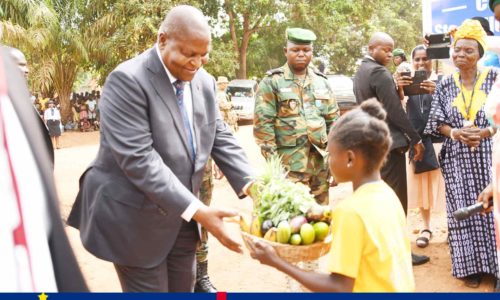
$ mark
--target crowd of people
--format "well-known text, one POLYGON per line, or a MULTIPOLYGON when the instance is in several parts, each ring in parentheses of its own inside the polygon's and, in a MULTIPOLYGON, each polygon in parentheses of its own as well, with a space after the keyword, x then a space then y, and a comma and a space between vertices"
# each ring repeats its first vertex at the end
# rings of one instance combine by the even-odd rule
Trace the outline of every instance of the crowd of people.
MULTIPOLYGON (((354 193, 333 209, 331 232, 334 237, 329 255, 328 274, 317 273, 318 262, 306 262, 296 267, 279 257, 272 246, 260 240, 248 243, 252 257, 289 275, 287 290, 297 291, 291 287, 291 278, 310 290, 324 292, 413 292, 415 288, 412 266, 428 263, 429 257, 412 253, 406 222, 407 208, 420 208, 424 226, 415 243, 425 249, 432 237, 430 213, 445 202, 453 276, 464 280, 467 286, 478 287, 484 275, 495 277, 495 291, 500 291, 500 280, 493 214, 475 215, 459 222, 452 216, 455 210, 475 204, 486 193, 492 180, 492 141, 496 128, 484 108, 498 74, 497 68, 479 68, 478 63, 488 48, 485 31, 478 20, 467 19, 453 34, 452 59, 457 71, 440 79, 435 75, 425 45, 416 45, 408 59, 389 34, 380 32, 373 34, 354 79, 354 93, 359 106, 342 116, 326 76, 311 65, 316 35, 310 29, 287 28, 284 50, 285 65, 269 71, 259 84, 255 106, 254 137, 265 159, 278 154, 288 172, 288 180, 309 186, 318 205, 328 205, 330 185, 352 181, 354 193), (413 88, 415 75, 420 71, 426 77, 413 88), (398 69, 393 75, 387 67, 395 59, 398 69)), ((241 244, 226 231, 223 218, 236 216, 239 212, 210 206, 213 174, 218 178, 225 176, 239 198, 255 197, 254 170, 232 133, 238 129, 223 91, 228 78, 215 79, 201 67, 208 62, 211 38, 210 27, 202 12, 192 6, 180 5, 170 10, 159 28, 157 43, 141 54, 121 64, 109 74, 102 92, 74 95, 72 99, 73 123, 83 130, 89 126, 101 129, 99 154, 80 177, 80 189, 68 218, 68 225, 79 229, 83 246, 95 256, 113 263, 124 292, 216 292, 207 275, 208 232, 229 250, 242 253, 241 244)), ((10 252, 14 262, 28 257, 29 265, 11 266, 19 276, 18 290, 86 290, 79 271, 63 279, 54 263, 52 277, 40 278, 36 264, 30 265, 30 241, 17 236, 18 228, 14 229, 13 245, 27 248, 23 253, 10 252), (77 284, 66 287, 61 283, 72 278, 77 284)), ((3 121, 7 109, 22 120, 21 110, 11 110, 9 98, 19 97, 7 88, 25 84, 19 82, 3 84, 5 72, 0 72, 0 133, 7 137, 23 129, 6 126, 3 121)), ((51 138, 60 135, 61 126, 57 103, 49 100, 43 115, 51 138)), ((51 232, 62 224, 55 222, 36 243, 51 243, 51 232)), ((15 172, 26 169, 0 168, 11 179, 16 190, 15 172)), ((5 143, 0 162, 10 162, 11 152, 5 143)), ((26 195, 9 193, 12 203, 26 201, 26 195)), ((23 209, 10 208, 20 215, 19 227, 23 228, 23 209)), ((500 7, 499 1, 490 1, 492 11, 500 7)), ((67 254, 74 268, 74 258, 69 250, 67 254)), ((43 175, 46 165, 37 167, 43 175)), ((44 253, 49 256, 52 250, 46 247, 44 253)), ((62 246, 68 246, 64 236, 62 246)))

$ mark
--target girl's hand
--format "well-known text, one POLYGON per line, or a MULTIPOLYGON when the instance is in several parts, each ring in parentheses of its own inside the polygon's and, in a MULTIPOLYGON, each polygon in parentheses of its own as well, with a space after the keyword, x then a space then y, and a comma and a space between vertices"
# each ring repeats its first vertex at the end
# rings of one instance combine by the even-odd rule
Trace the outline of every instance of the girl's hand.
POLYGON ((280 259, 274 248, 269 244, 262 241, 257 240, 253 240, 248 242, 251 257, 260 261, 261 264, 269 265, 270 266, 275 267, 277 263, 276 262, 280 259))
POLYGON ((425 90, 430 94, 433 94, 436 89, 436 83, 430 80, 424 80, 420 85, 421 88, 425 90))

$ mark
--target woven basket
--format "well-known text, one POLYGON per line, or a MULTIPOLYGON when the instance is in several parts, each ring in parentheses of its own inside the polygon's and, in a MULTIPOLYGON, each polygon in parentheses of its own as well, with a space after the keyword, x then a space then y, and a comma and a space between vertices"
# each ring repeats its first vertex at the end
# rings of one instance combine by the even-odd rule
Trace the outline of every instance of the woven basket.
POLYGON ((248 242, 253 241, 259 240, 271 245, 276 251, 280 257, 287 261, 291 263, 295 263, 303 261, 314 261, 328 253, 330 249, 331 245, 331 234, 325 240, 321 242, 317 242, 310 245, 294 245, 284 244, 273 242, 254 236, 242 231, 241 234, 246 247, 250 249, 248 242))

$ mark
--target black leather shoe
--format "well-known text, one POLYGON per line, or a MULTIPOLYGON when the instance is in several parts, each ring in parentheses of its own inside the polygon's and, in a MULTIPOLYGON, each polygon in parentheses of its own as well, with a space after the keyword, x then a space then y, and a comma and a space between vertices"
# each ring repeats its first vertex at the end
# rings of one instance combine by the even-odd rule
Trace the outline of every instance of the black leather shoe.
POLYGON ((194 292, 199 293, 215 293, 218 291, 210 281, 207 271, 207 267, 208 263, 206 260, 205 262, 197 263, 196 281, 195 282, 194 292))
POLYGON ((430 258, 428 256, 422 255, 417 255, 412 253, 412 265, 415 266, 421 265, 426 263, 430 261, 430 258))

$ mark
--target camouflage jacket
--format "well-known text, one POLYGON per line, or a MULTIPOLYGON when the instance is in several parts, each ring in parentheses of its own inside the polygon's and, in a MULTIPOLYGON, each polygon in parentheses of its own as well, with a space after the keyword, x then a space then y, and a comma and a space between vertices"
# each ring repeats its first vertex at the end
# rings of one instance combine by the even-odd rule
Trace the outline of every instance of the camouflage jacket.
POLYGON ((321 154, 325 154, 328 133, 333 123, 339 116, 339 110, 326 76, 310 67, 304 80, 296 78, 286 63, 280 68, 268 71, 259 85, 255 106, 254 129, 254 137, 263 154, 266 158, 273 153, 277 153, 282 156, 283 162, 291 172, 307 172, 308 158, 312 147, 316 148, 321 154))
POLYGON ((237 125, 238 117, 236 113, 232 108, 232 104, 229 100, 228 95, 223 91, 217 91, 217 100, 219 108, 221 115, 224 120, 233 130, 233 131, 237 131, 237 125))

